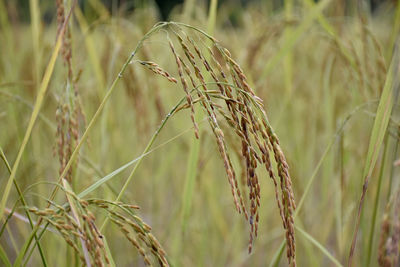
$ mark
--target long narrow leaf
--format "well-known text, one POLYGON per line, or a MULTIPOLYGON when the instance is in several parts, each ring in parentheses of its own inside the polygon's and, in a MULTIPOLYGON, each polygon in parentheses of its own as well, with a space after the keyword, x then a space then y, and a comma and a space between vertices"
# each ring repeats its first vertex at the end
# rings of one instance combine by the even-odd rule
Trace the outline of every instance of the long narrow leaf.
MULTIPOLYGON (((47 91, 48 87, 55 65, 62 43, 63 37, 65 32, 66 26, 71 15, 71 11, 67 17, 63 25, 60 33, 57 38, 56 44, 53 50, 50 60, 48 64, 43 78, 41 83, 34 107, 33 111, 31 115, 25 135, 19 150, 14 164, 10 175, 5 188, 4 189, 2 198, 0 204, 0 218, 3 218, 4 211, 7 200, 11 190, 11 187, 16 175, 21 159, 31 135, 34 126, 37 118, 47 91)), ((76 2, 74 0, 74 5, 76 2)))
POLYGON ((0 246, 0 258, 4 264, 4 266, 9 267, 11 267, 12 266, 10 260, 8 258, 6 253, 1 245, 0 246))
POLYGON ((383 90, 377 110, 375 119, 371 134, 368 151, 363 173, 364 183, 358 208, 354 233, 348 261, 348 266, 351 266, 356 244, 358 231, 360 223, 362 209, 369 181, 371 177, 377 161, 383 142, 387 129, 393 106, 394 100, 395 90, 398 90, 399 81, 398 77, 399 73, 399 51, 396 49, 388 72, 383 90))
POLYGON ((317 247, 320 251, 332 261, 335 265, 340 267, 343 266, 327 249, 310 235, 302 229, 296 226, 295 225, 296 230, 301 233, 304 237, 317 247))
MULTIPOLYGON (((35 234, 35 239, 36 243, 38 246, 39 253, 42 261, 43 266, 48 266, 45 258, 43 249, 36 235, 35 234)), ((21 201, 24 206, 27 206, 27 203, 21 189, 20 188, 16 180, 13 180, 14 184, 18 194, 21 201)), ((0 157, 3 161, 6 166, 10 174, 11 172, 11 167, 1 147, 0 148, 0 157)), ((32 229, 34 228, 34 224, 32 219, 28 211, 26 209, 25 212, 29 223, 32 229)), ((7 224, 8 220, 6 220, 5 225, 7 224)))

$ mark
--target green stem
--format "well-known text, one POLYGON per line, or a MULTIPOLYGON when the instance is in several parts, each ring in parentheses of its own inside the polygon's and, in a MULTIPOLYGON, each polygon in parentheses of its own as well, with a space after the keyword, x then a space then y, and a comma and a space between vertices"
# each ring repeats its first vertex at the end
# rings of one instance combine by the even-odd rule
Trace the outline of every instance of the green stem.
MULTIPOLYGON (((47 264, 42 247, 36 234, 34 236, 36 242, 38 246, 39 253, 42 261, 43 266, 47 266, 47 264)), ((13 182, 22 203, 24 207, 28 206, 21 189, 14 178, 13 182)), ((9 173, 11 174, 12 169, 1 147, 0 148, 0 157, 3 161, 4 162, 9 173)), ((30 225, 33 230, 34 226, 34 225, 31 217, 29 212, 25 208, 25 209, 24 209, 30 225)))
POLYGON ((380 196, 382 181, 385 165, 386 160, 388 152, 389 137, 387 136, 386 136, 382 162, 379 175, 378 184, 376 191, 375 201, 373 211, 372 221, 370 230, 369 234, 367 256, 367 265, 365 266, 369 267, 370 265, 372 254, 372 248, 374 236, 375 224, 376 226, 377 211, 378 209, 380 196))
MULTIPOLYGON (((146 152, 139 157, 134 160, 129 162, 108 175, 104 177, 87 188, 78 195, 81 199, 82 198, 97 188, 102 184, 109 180, 113 176, 125 169, 134 163, 141 161, 142 158, 151 152, 151 149, 146 152)), ((159 135, 158 134, 164 126, 167 120, 176 112, 178 107, 183 103, 186 98, 184 96, 172 110, 169 113, 164 120, 155 134, 159 135)), ((227 83, 217 82, 210 82, 205 84, 206 85, 224 84, 238 89, 235 85, 227 83)), ((47 228, 49 224, 47 222, 42 231, 39 235, 39 240, 40 240, 47 228)), ((29 238, 24 245, 23 248, 28 248, 32 240, 29 238)), ((190 93, 196 90, 204 84, 199 84, 197 87, 192 89, 190 93)), ((38 231, 39 220, 34 230, 35 232, 38 231)), ((30 250, 30 254, 29 252, 27 259, 28 261, 33 250, 30 250)), ((154 135, 150 142, 154 142, 155 138, 154 135)), ((60 186, 56 183, 56 188, 60 186)), ((67 203, 62 206, 66 207, 67 203)), ((1 231, 0 234, 1 237, 1 231)), ((32 232, 31 235, 32 237, 32 232)))
MULTIPOLYGON (((79 151, 83 144, 86 140, 90 131, 95 123, 98 119, 107 101, 111 95, 126 69, 129 64, 138 51, 142 46, 144 41, 152 34, 169 23, 162 22, 157 24, 147 33, 144 36, 139 42, 136 47, 122 67, 116 78, 114 80, 95 113, 79 142, 75 148, 70 158, 61 174, 58 179, 59 184, 65 176, 74 161, 78 155, 79 151)), ((43 221, 43 217, 40 217, 36 224, 35 228, 32 230, 35 234, 38 230, 40 226, 43 221)), ((55 186, 50 196, 49 200, 53 200, 55 197, 58 190, 58 186, 55 186)), ((23 249, 27 249, 32 241, 32 238, 29 238, 23 246, 23 249)), ((50 206, 50 204, 47 205, 50 206)))
MULTIPOLYGON (((176 110, 183 102, 186 98, 182 98, 179 102, 167 115, 155 132, 144 150, 138 161, 125 182, 120 192, 115 200, 115 202, 116 202, 120 201, 134 175, 136 172, 143 159, 145 154, 148 153, 154 143, 160 132, 162 130, 166 123, 176 110)), ((109 221, 109 217, 106 217, 106 218, 102 226, 101 225, 100 231, 102 231, 108 223, 109 221)))
POLYGON ((335 265, 339 267, 343 267, 343 265, 325 248, 315 239, 310 235, 302 229, 297 226, 295 226, 296 230, 302 234, 302 235, 319 249, 320 249, 322 253, 329 258, 335 265))
POLYGON ((13 182, 16 176, 17 171, 27 144, 29 140, 34 126, 39 113, 47 91, 48 87, 55 65, 59 52, 61 48, 63 37, 65 33, 67 23, 71 15, 74 5, 77 1, 75 0, 73 5, 68 15, 65 20, 60 33, 57 37, 57 41, 48 64, 36 98, 35 104, 22 143, 20 147, 9 177, 3 192, 4 192, 0 203, 0 218, 2 218, 4 213, 5 208, 10 192, 13 182))
MULTIPOLYGON (((93 127, 99 117, 107 102, 119 81, 122 77, 127 67, 140 48, 142 47, 144 41, 153 33, 166 25, 166 23, 160 23, 151 29, 139 42, 137 46, 125 62, 117 76, 114 80, 95 113, 89 124, 76 147, 73 152, 70 158, 63 171, 58 179, 58 183, 64 178, 71 166, 74 161, 78 155, 79 151, 83 144, 86 140, 90 131, 93 127)), ((50 197, 50 200, 53 200, 58 190, 58 187, 55 187, 50 197)))

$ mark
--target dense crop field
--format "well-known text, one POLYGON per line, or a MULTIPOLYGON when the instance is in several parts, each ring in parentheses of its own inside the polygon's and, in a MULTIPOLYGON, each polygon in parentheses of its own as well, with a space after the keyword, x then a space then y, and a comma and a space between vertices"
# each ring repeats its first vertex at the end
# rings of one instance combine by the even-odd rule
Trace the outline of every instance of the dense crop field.
POLYGON ((17 1, 0 0, 0 266, 296 266, 400 266, 400 164, 398 146, 400 135, 399 87, 400 83, 400 55, 398 37, 400 26, 400 5, 395 1, 384 2, 371 12, 368 1, 299 0, 249 2, 188 0, 172 9, 168 22, 160 22, 158 7, 151 1, 136 1, 105 5, 99 0, 78 1, 72 0, 43 1, 30 0, 25 16, 17 1))

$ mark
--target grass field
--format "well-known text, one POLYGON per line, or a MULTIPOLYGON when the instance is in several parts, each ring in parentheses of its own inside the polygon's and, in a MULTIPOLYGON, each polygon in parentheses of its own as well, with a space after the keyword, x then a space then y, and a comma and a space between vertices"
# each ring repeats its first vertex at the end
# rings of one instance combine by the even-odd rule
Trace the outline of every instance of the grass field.
POLYGON ((209 5, 204 1, 187 0, 172 10, 169 22, 159 22, 157 9, 153 1, 134 1, 135 7, 113 5, 109 10, 98 0, 87 0, 84 9, 73 0, 42 1, 30 0, 28 20, 21 19, 15 1, 0 1, 0 266, 277 266, 400 266, 400 164, 398 146, 400 131, 399 89, 400 83, 400 54, 398 38, 400 27, 400 4, 389 0, 372 13, 364 1, 287 0, 278 8, 269 1, 254 1, 240 8, 237 2, 211 0, 209 5))

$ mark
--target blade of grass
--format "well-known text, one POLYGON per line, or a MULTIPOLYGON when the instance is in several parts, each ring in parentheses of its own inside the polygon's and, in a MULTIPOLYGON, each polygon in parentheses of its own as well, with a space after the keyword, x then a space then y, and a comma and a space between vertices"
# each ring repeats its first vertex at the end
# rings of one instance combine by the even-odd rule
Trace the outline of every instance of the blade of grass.
MULTIPOLYGON (((109 174, 104 177, 100 179, 83 191, 78 195, 81 198, 85 196, 93 191, 97 188, 111 179, 116 175, 135 163, 139 164, 142 159, 156 149, 150 150, 148 149, 147 151, 142 153, 139 157, 127 163, 109 174)), ((167 115, 160 125, 156 131, 154 135, 157 135, 165 125, 166 123, 169 119, 174 113, 177 108, 184 102, 185 98, 181 98, 181 99, 172 109, 167 115)), ((177 137, 175 137, 157 147, 159 147, 167 143, 176 138, 177 137)), ((153 136, 152 140, 154 141, 155 137, 153 136)), ((149 146, 150 144, 152 141, 150 141, 148 145, 149 146)))
POLYGON ((382 183, 384 171, 386 165, 388 154, 388 146, 390 141, 387 135, 385 139, 385 144, 383 153, 383 157, 381 161, 380 173, 379 174, 378 185, 376 189, 375 199, 374 204, 372 219, 371 227, 370 229, 368 242, 367 259, 367 267, 369 267, 371 262, 372 254, 372 249, 375 230, 376 221, 377 219, 379 202, 382 183))
MULTIPOLYGON (((146 156, 151 153, 176 139, 193 129, 193 127, 190 127, 190 128, 164 142, 151 150, 145 154, 131 161, 112 172, 99 180, 87 188, 79 194, 78 195, 79 199, 84 197, 111 179, 116 175, 124 170, 136 162, 141 158, 146 156)), ((39 236, 39 240, 46 230, 48 225, 48 223, 44 226, 39 226, 44 229, 43 230, 40 234, 39 236)), ((0 231, 0 236, 1 236, 4 226, 0 231)), ((67 204, 64 204, 63 207, 67 207, 67 204)), ((198 123, 206 122, 205 121, 205 120, 202 120, 204 121, 198 123)), ((11 213, 9 217, 13 216, 12 215, 11 213)), ((13 210, 14 210, 16 206, 14 206, 13 210)), ((31 255, 32 251, 32 249, 30 253, 31 255)), ((112 260, 110 255, 110 260, 112 260)), ((52 184, 56 184, 54 183, 49 183, 52 184)), ((184 98, 182 98, 183 102, 184 98)), ((58 186, 57 184, 54 186, 58 186)))
MULTIPOLYGON (((77 0, 75 0, 72 5, 71 8, 57 37, 55 46, 51 55, 50 60, 46 68, 44 76, 42 80, 32 113, 23 141, 19 150, 9 178, 6 185, 2 199, 0 205, 0 218, 3 218, 6 203, 11 190, 11 186, 15 178, 19 165, 23 153, 29 140, 32 130, 40 111, 41 106, 43 102, 54 68, 56 60, 60 51, 64 34, 65 34, 66 26, 71 16, 73 9, 77 2, 77 0)), ((21 249, 13 266, 20 266, 25 255, 32 241, 33 237, 35 237, 36 233, 40 226, 38 222, 32 231, 29 239, 25 243, 21 249)))
POLYGON ((352 266, 352 261, 356 244, 362 209, 370 178, 375 167, 387 128, 393 107, 395 90, 398 90, 398 86, 400 81, 398 77, 399 65, 398 67, 399 59, 399 52, 397 47, 391 63, 377 110, 376 116, 372 130, 365 164, 363 174, 364 182, 360 200, 359 202, 356 220, 352 243, 349 254, 348 262, 348 266, 352 266))
MULTIPOLYGON (((72 154, 70 159, 65 168, 63 173, 60 176, 59 181, 65 176, 67 168, 69 168, 71 164, 71 160, 75 158, 80 148, 87 137, 88 132, 96 120, 100 113, 103 106, 110 95, 110 91, 115 87, 117 80, 116 80, 111 87, 99 107, 88 126, 80 141, 72 154)), ((143 43, 144 40, 148 38, 150 34, 163 27, 167 24, 165 23, 159 23, 154 26, 152 30, 147 33, 141 41, 139 41, 138 45, 134 51, 126 62, 123 68, 117 78, 118 79, 122 77, 122 73, 134 56, 143 43)), ((82 192, 79 196, 83 197, 84 195, 89 193, 110 179, 125 168, 120 167, 113 175, 108 175, 97 182, 82 192)), ((20 264, 24 255, 20 255, 26 253, 29 247, 32 240, 33 239, 29 238, 25 242, 17 258, 20 264)), ((57 192, 59 187, 56 185, 51 194, 49 200, 53 200, 57 192)), ((42 222, 41 216, 31 234, 34 232, 37 232, 42 222)), ((40 234, 39 237, 39 240, 46 230, 47 224, 45 228, 40 234)), ((122 167, 128 167, 127 165, 133 164, 136 160, 135 160, 122 167)), ((137 160, 139 161, 145 156, 141 155, 137 160)), ((180 102, 181 103, 183 102, 184 98, 182 98, 180 102)), ((170 112, 167 117, 171 116, 170 112)), ((120 198, 122 195, 120 193, 120 198)))
MULTIPOLYGON (((298 241, 303 243, 300 245, 304 251, 300 254, 303 259, 307 259, 307 264, 310 266, 321 266, 323 261, 322 257, 319 257, 318 252, 319 254, 318 248, 317 251, 314 247, 313 243, 308 240, 309 239, 303 238, 299 239, 297 232, 297 230, 295 227, 296 231, 296 243, 298 239, 298 241)), ((299 228, 304 229, 304 223, 302 222, 300 218, 299 217, 296 221, 295 226, 299 228)), ((299 254, 296 258, 298 258, 299 254)))
MULTIPOLYGON (((71 14, 71 11, 67 17, 57 38, 56 44, 54 48, 49 62, 46 69, 45 74, 42 80, 31 117, 21 145, 11 172, 3 192, 3 195, 0 204, 0 218, 3 218, 5 206, 9 196, 11 189, 12 184, 15 178, 22 156, 30 137, 32 130, 37 118, 45 96, 48 86, 51 77, 53 72, 56 60, 62 44, 62 40, 65 32, 66 26, 71 14)), ((76 3, 76 0, 73 2, 76 3)))
MULTIPOLYGON (((33 110, 33 105, 26 100, 22 98, 18 95, 15 95, 3 90, 0 90, 0 94, 2 94, 13 99, 23 104, 29 108, 33 110)), ((82 160, 88 164, 90 168, 91 168, 100 176, 104 176, 95 164, 85 155, 80 155, 82 160)), ((56 126, 46 117, 41 113, 39 113, 39 117, 48 127, 50 129, 55 132, 56 128, 56 126)), ((109 189, 116 195, 117 195, 116 191, 109 185, 108 184, 109 189)), ((79 164, 78 168, 82 168, 79 164)))
MULTIPOLYGON (((156 139, 168 120, 174 113, 179 106, 179 105, 183 103, 184 99, 182 98, 179 102, 167 115, 159 127, 155 132, 144 150, 137 163, 126 180, 119 194, 115 200, 117 203, 121 199, 131 181, 133 177, 141 163, 143 159, 143 155, 149 152, 152 146, 156 139)), ((105 228, 109 221, 109 217, 107 217, 99 230, 103 230, 105 228)), ((190 91, 196 90, 203 85, 201 84, 194 88, 190 91)), ((215 82, 210 82, 212 83, 205 83, 208 84, 215 84, 215 82)), ((230 85, 230 86, 235 87, 234 85, 230 85)))
POLYGON ((304 237, 317 247, 324 255, 328 258, 337 266, 342 267, 343 265, 322 245, 310 235, 302 229, 295 225, 296 230, 301 233, 304 237))
MULTIPOLYGON (((144 41, 152 34, 160 29, 166 25, 166 23, 159 23, 154 26, 139 42, 135 49, 128 58, 122 67, 116 78, 114 80, 109 89, 106 93, 103 99, 92 118, 88 125, 79 142, 72 153, 70 158, 65 167, 63 171, 60 175, 58 179, 59 183, 64 178, 72 164, 76 158, 79 153, 80 149, 88 137, 89 133, 100 116, 100 115, 112 93, 115 89, 119 81, 122 77, 125 70, 137 52, 142 46, 144 41)), ((53 200, 58 190, 58 187, 55 187, 51 194, 50 199, 53 200)))
MULTIPOLYGON (((28 238, 26 240, 19 252, 15 261, 13 265, 15 267, 20 267, 22 264, 24 257, 28 251, 29 247, 35 236, 39 228, 37 223, 37 225, 30 234, 28 238)), ((41 235, 39 235, 39 240, 41 237, 41 235)))
MULTIPOLYGON (((7 224, 9 220, 10 220, 14 213, 17 207, 18 202, 16 201, 11 211, 9 211, 9 215, 5 218, 4 223, 1 225, 0 230, 0 237, 2 236, 5 230, 7 224)), ((10 209, 6 209, 6 211, 8 210, 10 209)))
MULTIPOLYGON (((166 123, 169 119, 174 113, 177 108, 183 103, 184 99, 182 98, 176 106, 167 115, 155 132, 144 150, 139 158, 137 163, 131 172, 124 184, 119 194, 115 200, 116 202, 120 201, 134 175, 135 174, 143 159, 145 154, 149 152, 152 146, 159 134, 161 130, 162 130, 166 123)), ((102 225, 100 229, 100 231, 102 231, 108 223, 110 217, 106 217, 106 218, 102 225)))
POLYGON ((107 239, 104 235, 103 240, 104 244, 107 255, 110 262, 110 264, 109 262, 110 267, 115 267, 116 265, 111 253, 107 240, 107 239))
POLYGON ((0 246, 0 258, 6 267, 11 267, 12 265, 7 255, 7 254, 1 245, 0 246))
POLYGON ((16 242, 16 240, 14 236, 14 234, 10 228, 9 224, 7 224, 5 228, 6 228, 6 233, 7 231, 8 236, 7 240, 10 245, 12 249, 13 254, 14 253, 18 253, 18 246, 16 242))
MULTIPOLYGON (((38 247, 39 252, 42 262, 43 266, 47 266, 47 262, 44 255, 43 249, 41 245, 37 236, 35 234, 35 241, 38 247)), ((16 189, 19 197, 24 207, 27 207, 27 203, 21 190, 16 180, 14 178, 13 182, 16 189)), ((0 157, 3 161, 6 166, 9 173, 11 174, 11 167, 3 151, 1 145, 0 148, 0 157)), ((25 209, 24 209, 30 225, 33 230, 34 226, 33 221, 32 219, 29 212, 25 209)), ((7 225, 7 222, 5 222, 5 225, 7 225)))
MULTIPOLYGON (((72 153, 70 158, 65 167, 63 171, 60 175, 58 179, 58 183, 60 183, 67 173, 69 169, 79 153, 80 149, 86 140, 90 131, 93 127, 100 115, 104 107, 122 76, 125 70, 137 52, 142 46, 144 41, 152 34, 157 31, 168 23, 158 23, 147 33, 144 36, 139 42, 136 47, 122 67, 116 78, 114 80, 95 113, 92 118, 86 129, 79 142, 72 153)), ((54 199, 57 193, 59 187, 56 185, 52 191, 49 199, 52 200, 54 199)), ((40 226, 43 220, 41 216, 37 223, 33 232, 36 232, 40 226)), ((25 253, 30 244, 31 239, 26 241, 24 245, 25 253)))

